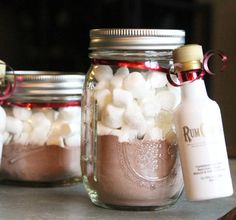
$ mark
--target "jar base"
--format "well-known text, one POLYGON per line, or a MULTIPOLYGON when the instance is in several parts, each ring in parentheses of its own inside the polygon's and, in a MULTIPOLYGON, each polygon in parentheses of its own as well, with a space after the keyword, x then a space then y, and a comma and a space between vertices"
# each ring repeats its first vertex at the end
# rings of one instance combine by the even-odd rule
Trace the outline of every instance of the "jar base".
POLYGON ((129 211, 157 211, 168 208, 175 204, 177 202, 174 202, 170 204, 162 206, 124 206, 108 204, 95 203, 93 202, 95 205, 103 208, 110 209, 118 210, 129 211))
POLYGON ((99 197, 96 191, 92 190, 86 183, 86 181, 84 181, 84 186, 88 193, 90 199, 93 204, 97 206, 102 208, 119 210, 130 211, 157 211, 168 208, 172 206, 177 202, 183 191, 184 190, 182 190, 172 198, 168 199, 165 204, 157 205, 151 206, 153 205, 146 205, 148 206, 140 205, 141 206, 135 205, 120 205, 105 203, 99 201, 99 197))

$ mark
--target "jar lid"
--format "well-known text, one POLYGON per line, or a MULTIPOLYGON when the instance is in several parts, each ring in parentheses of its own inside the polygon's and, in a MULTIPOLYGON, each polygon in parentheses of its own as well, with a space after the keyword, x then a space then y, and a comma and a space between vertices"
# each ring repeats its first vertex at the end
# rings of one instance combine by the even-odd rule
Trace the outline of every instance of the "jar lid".
MULTIPOLYGON (((35 101, 39 102, 54 101, 77 100, 81 98, 85 76, 83 73, 77 72, 63 72, 41 71, 14 71, 16 82, 16 87, 12 95, 8 100, 16 100, 23 101, 21 100, 30 101, 35 101)), ((14 77, 13 72, 7 72, 6 76, 9 80, 13 82, 14 77)))
POLYGON ((163 29, 91 29, 90 32, 90 45, 89 49, 92 50, 104 49, 115 50, 171 50, 177 48, 185 43, 185 30, 163 29))

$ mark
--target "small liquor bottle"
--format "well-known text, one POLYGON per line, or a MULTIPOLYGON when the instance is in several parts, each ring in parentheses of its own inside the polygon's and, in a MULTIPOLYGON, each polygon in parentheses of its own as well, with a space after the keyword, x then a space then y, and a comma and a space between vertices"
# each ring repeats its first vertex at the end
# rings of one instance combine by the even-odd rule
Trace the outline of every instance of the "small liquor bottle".
POLYGON ((173 51, 173 55, 174 63, 178 63, 176 70, 179 79, 182 84, 181 89, 181 95, 182 101, 176 109, 174 117, 176 126, 182 168, 183 172, 185 189, 187 198, 192 201, 203 200, 218 198, 232 195, 233 191, 232 182, 229 167, 221 116, 220 110, 218 104, 209 98, 206 91, 204 80, 198 77, 202 70, 203 51, 201 45, 185 45, 173 51))

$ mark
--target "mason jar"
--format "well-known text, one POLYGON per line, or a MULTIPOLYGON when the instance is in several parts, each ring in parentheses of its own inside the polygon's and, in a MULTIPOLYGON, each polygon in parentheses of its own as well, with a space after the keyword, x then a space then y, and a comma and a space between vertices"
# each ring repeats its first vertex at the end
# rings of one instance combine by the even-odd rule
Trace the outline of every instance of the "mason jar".
POLYGON ((180 93, 179 88, 173 87, 167 80, 166 74, 172 65, 172 50, 184 44, 185 32, 181 30, 135 29, 95 29, 90 31, 90 51, 91 65, 86 78, 82 101, 82 154, 81 158, 83 181, 85 187, 92 202, 97 205, 108 208, 138 210, 155 210, 163 208, 175 203, 181 194, 183 187, 182 175, 176 139, 176 133, 173 121, 173 111, 180 101, 180 93))
POLYGON ((4 102, 3 106, 6 112, 6 125, 3 137, 3 145, 1 162, 0 179, 1 183, 11 183, 15 184, 47 186, 62 185, 75 183, 81 180, 80 154, 81 126, 81 95, 85 76, 80 73, 54 72, 32 71, 15 71, 13 76, 12 71, 6 75, 11 80, 16 79, 16 85, 15 90, 11 96, 4 102))

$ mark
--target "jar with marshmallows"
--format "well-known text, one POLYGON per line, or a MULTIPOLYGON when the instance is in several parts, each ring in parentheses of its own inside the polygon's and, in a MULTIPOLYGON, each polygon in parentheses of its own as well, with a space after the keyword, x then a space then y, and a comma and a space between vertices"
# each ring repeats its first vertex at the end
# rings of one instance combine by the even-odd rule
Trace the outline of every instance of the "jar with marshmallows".
POLYGON ((3 137, 3 147, 1 161, 0 181, 3 183, 28 185, 37 186, 52 186, 72 184, 81 180, 80 154, 81 126, 81 97, 84 80, 84 75, 80 73, 32 71, 17 71, 6 74, 10 81, 16 79, 16 87, 14 93, 5 101, 3 106, 6 112, 6 125, 3 137))
POLYGON ((107 208, 135 210, 157 210, 172 205, 178 200, 183 188, 183 182, 176 138, 176 133, 173 121, 173 111, 180 101, 180 90, 168 83, 166 75, 172 64, 172 50, 184 44, 185 32, 181 30, 137 29, 95 29, 90 31, 90 50, 91 66, 86 78, 82 101, 82 132, 81 161, 83 181, 85 187, 92 202, 99 206, 107 208))

